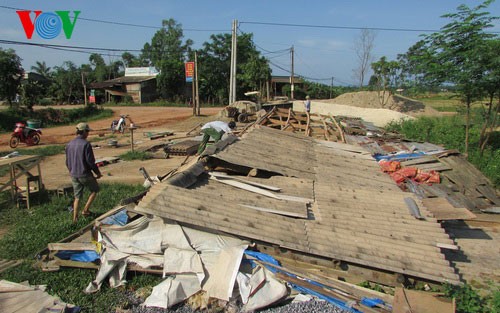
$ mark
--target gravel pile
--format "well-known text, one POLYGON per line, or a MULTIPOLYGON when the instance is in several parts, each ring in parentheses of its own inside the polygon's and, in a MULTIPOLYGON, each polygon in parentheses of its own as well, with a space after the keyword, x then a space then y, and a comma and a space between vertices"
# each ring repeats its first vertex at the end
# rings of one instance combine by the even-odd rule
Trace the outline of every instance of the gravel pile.
MULTIPOLYGON (((349 313, 349 312, 338 308, 325 301, 320 301, 312 300, 307 302, 302 302, 290 303, 282 305, 259 311, 259 313, 349 313)), ((134 303, 133 307, 129 308, 129 312, 136 313, 191 313, 195 312, 186 304, 181 304, 170 309, 152 308, 141 307, 138 303, 134 303)), ((241 312, 241 308, 234 308, 234 307, 228 310, 220 311, 221 312, 226 312, 237 313, 241 312)))

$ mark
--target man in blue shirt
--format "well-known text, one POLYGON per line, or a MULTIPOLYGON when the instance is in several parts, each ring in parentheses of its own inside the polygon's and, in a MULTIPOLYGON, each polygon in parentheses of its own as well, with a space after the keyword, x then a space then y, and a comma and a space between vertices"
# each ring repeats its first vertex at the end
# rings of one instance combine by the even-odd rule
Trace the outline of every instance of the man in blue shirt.
POLYGON ((66 165, 70 173, 74 190, 73 217, 73 222, 77 222, 80 199, 82 197, 84 188, 88 188, 91 193, 89 197, 82 213, 83 216, 89 216, 91 213, 89 209, 96 196, 99 191, 99 186, 96 179, 102 177, 99 169, 95 163, 95 158, 91 144, 86 140, 91 130, 87 123, 79 123, 76 127, 76 133, 77 137, 68 143, 66 147, 66 165), (96 176, 94 177, 93 172, 96 176))

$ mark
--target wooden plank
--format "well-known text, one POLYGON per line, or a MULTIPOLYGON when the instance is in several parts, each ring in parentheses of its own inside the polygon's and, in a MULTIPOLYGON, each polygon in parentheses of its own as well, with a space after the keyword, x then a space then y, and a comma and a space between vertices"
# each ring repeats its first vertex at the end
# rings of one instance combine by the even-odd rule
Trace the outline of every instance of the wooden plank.
POLYGON ((233 181, 225 179, 221 179, 211 175, 210 179, 225 184, 238 188, 248 191, 252 192, 272 198, 282 200, 292 201, 304 203, 308 203, 312 200, 299 197, 290 196, 284 195, 274 194, 269 191, 251 185, 240 181, 233 181))
POLYGON ((393 313, 406 313, 410 312, 415 313, 433 313, 437 312, 444 313, 455 313, 456 310, 454 301, 445 297, 441 294, 435 294, 414 290, 405 289, 398 286, 395 291, 393 306, 393 313))
POLYGON ((258 207, 249 205, 241 204, 238 205, 248 208, 253 209, 254 209, 259 211, 271 213, 278 214, 286 216, 302 218, 307 219, 308 215, 306 209, 305 212, 303 214, 293 213, 295 212, 284 211, 267 208, 258 207))
POLYGON ((208 172, 208 174, 214 176, 218 178, 231 179, 262 188, 277 192, 281 190, 281 188, 273 186, 271 186, 255 182, 250 181, 239 177, 227 175, 226 173, 220 172, 215 172, 211 171, 213 172, 208 172))
POLYGON ((450 220, 473 219, 477 216, 465 208, 456 208, 451 205, 447 199, 441 198, 427 198, 422 200, 422 202, 429 212, 431 212, 437 220, 450 220))
POLYGON ((60 251, 64 250, 75 251, 84 251, 91 250, 96 251, 97 248, 95 244, 82 242, 81 243, 77 242, 69 242, 65 243, 49 243, 48 245, 48 249, 52 251, 60 251))
POLYGON ((500 199, 497 195, 495 191, 491 186, 485 185, 478 185, 476 188, 480 193, 494 204, 496 205, 500 205, 500 199))

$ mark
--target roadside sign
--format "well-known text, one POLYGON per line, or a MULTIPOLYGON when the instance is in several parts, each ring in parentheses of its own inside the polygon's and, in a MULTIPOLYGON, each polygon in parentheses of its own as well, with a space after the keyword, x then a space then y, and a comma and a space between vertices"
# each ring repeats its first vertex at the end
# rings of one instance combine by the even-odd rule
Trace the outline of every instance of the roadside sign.
POLYGON ((194 73, 195 63, 193 62, 186 62, 185 64, 185 68, 186 82, 193 82, 194 73))

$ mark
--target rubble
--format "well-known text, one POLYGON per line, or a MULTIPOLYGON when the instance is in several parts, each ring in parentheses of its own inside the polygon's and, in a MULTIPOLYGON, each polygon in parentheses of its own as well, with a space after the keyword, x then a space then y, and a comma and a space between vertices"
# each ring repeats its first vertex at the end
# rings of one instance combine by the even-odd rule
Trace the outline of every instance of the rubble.
MULTIPOLYGON (((462 163, 460 156, 435 145, 407 142, 359 120, 342 117, 315 115, 310 116, 279 108, 274 108, 240 131, 241 137, 231 136, 207 148, 200 157, 152 183, 150 189, 127 206, 121 207, 98 219, 94 229, 89 228, 77 242, 99 242, 93 250, 99 253, 100 261, 85 265, 58 259, 56 253, 69 247, 53 245, 43 255, 45 270, 54 270, 61 266, 79 266, 99 269, 95 279, 90 283, 85 292, 96 292, 107 277, 112 288, 125 284, 125 272, 132 269, 162 275, 165 279, 144 303, 150 306, 170 308, 195 297, 199 309, 206 308, 212 298, 229 307, 238 298, 240 311, 251 311, 278 304, 289 298, 291 288, 325 300, 330 304, 315 301, 284 306, 272 312, 331 312, 331 305, 335 305, 335 312, 387 312, 393 304, 394 298, 342 281, 356 277, 394 287, 408 280, 458 284, 462 281, 454 262, 450 262, 449 254, 461 250, 440 221, 446 220, 433 201, 446 201, 452 220, 473 218, 467 212, 453 209, 459 203, 473 210, 484 209, 498 204, 497 194, 484 177, 462 163), (388 171, 403 170, 421 174, 411 181, 406 174, 398 180, 400 187, 380 169, 380 164, 388 171), (106 225, 104 221, 120 212, 131 220, 121 225, 106 225), (257 260, 253 252, 263 253, 277 262, 257 260), (434 174, 422 179, 427 170, 434 174), (369 299, 377 299, 372 308, 369 299)), ((154 312, 139 308, 136 312, 154 312)), ((188 310, 185 305, 178 308, 188 310)))

